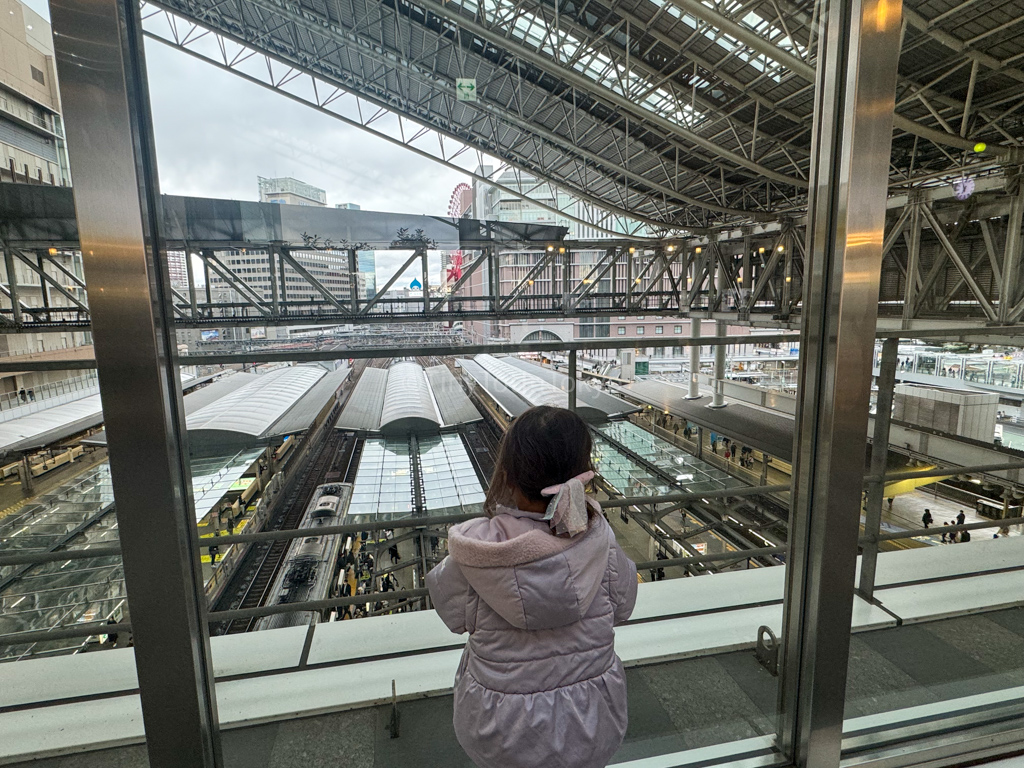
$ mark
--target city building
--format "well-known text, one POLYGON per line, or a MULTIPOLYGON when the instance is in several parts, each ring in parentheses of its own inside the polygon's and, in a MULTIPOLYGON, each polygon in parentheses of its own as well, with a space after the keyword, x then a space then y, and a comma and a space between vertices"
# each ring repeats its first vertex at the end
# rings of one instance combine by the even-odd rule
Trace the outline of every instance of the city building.
POLYGON ((258 177, 259 201, 273 203, 321 207, 327 207, 326 191, 291 177, 271 178, 258 177))
MULTIPOLYGON (((357 268, 365 284, 365 288, 362 295, 369 299, 375 295, 376 291, 376 260, 374 251, 365 250, 357 251, 357 268)), ((361 210, 361 205, 353 203, 343 203, 341 204, 336 204, 335 208, 347 210, 361 210)))
POLYGON ((365 286, 363 293, 368 300, 376 294, 377 287, 376 274, 376 252, 371 250, 357 251, 357 268, 365 286))
MULTIPOLYGON (((291 252, 292 257, 339 300, 350 300, 352 290, 346 252, 333 250, 315 251, 296 251, 291 252)), ((243 282, 267 300, 271 299, 271 281, 268 251, 246 249, 218 252, 217 257, 243 282)), ((289 265, 285 265, 283 273, 288 300, 297 302, 322 300, 322 294, 289 265)), ((217 293, 219 300, 238 301, 242 299, 228 281, 211 270, 209 276, 211 291, 217 293)), ((366 292, 359 273, 355 288, 361 295, 366 292)))
POLYGON ((17 0, 0 0, 0 181, 24 181, 64 186, 71 184, 61 114, 61 106, 50 26, 45 19, 17 0))
POLYGON ((186 254, 182 251, 168 251, 166 255, 169 273, 172 287, 181 290, 188 290, 188 268, 186 264, 186 254))

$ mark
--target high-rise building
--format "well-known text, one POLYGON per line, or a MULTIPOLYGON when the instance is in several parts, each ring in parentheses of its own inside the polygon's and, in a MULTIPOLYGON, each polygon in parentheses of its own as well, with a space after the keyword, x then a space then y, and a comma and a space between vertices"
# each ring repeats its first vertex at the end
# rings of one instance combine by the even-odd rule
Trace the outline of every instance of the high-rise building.
MULTIPOLYGON (((365 286, 365 298, 370 299, 376 294, 375 251, 364 250, 357 252, 357 266, 359 274, 365 286)), ((360 204, 350 203, 335 204, 335 208, 339 209, 359 211, 361 208, 360 204)))
POLYGON ((326 191, 291 177, 271 178, 257 177, 259 190, 260 202, 321 207, 327 207, 326 191))
POLYGON ((188 288, 188 272, 186 262, 186 257, 184 251, 168 251, 166 255, 170 280, 172 287, 180 290, 188 288))
MULTIPOLYGON (((343 251, 328 250, 324 251, 292 251, 291 256, 339 300, 350 300, 352 287, 348 269, 347 254, 343 251)), ((218 258, 243 282, 266 300, 271 300, 271 289, 269 257, 266 250, 245 250, 218 251, 218 258)), ((285 265, 283 275, 289 301, 319 301, 323 298, 321 293, 311 285, 289 265, 285 265)), ((214 300, 241 300, 228 282, 212 271, 209 276, 211 290, 215 293, 214 300)), ((357 274, 356 291, 363 290, 362 281, 357 274)), ((278 274, 279 285, 283 276, 278 274)))
POLYGON ((47 21, 17 0, 0 0, 0 180, 66 185, 70 183, 50 25, 47 21))
POLYGON ((357 251, 357 264, 359 272, 365 284, 365 295, 368 300, 376 294, 376 251, 367 250, 367 251, 357 251))

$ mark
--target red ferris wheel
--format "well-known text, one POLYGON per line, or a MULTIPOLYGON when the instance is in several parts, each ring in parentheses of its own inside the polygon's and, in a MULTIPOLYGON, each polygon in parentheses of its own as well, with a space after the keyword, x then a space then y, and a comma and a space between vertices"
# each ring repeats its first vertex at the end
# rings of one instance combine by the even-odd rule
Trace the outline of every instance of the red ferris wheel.
POLYGON ((451 217, 456 218, 461 218, 468 210, 471 204, 472 196, 472 188, 466 183, 462 182, 455 186, 450 198, 448 212, 451 217))

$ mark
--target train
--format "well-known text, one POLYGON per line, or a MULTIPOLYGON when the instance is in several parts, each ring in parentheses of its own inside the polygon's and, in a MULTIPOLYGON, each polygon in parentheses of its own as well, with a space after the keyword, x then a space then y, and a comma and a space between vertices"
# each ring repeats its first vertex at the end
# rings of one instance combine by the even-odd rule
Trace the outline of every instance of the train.
MULTIPOLYGON (((348 535, 316 535, 316 529, 341 524, 345 515, 350 486, 339 483, 328 483, 316 488, 299 525, 300 530, 309 531, 309 535, 292 540, 270 591, 267 605, 278 605, 326 599, 335 596, 336 582, 334 577, 340 549, 348 535)), ((260 618, 255 625, 256 630, 273 629, 294 626, 305 626, 319 621, 327 612, 307 610, 276 614, 260 618)))

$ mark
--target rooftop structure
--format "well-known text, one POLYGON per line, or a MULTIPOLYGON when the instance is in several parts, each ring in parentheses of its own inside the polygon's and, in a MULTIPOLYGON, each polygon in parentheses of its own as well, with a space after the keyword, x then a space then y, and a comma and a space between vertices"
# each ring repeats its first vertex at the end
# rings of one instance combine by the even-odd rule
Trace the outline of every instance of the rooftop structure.
POLYGON ((395 362, 387 369, 365 368, 335 426, 339 429, 390 434, 435 433, 444 428, 456 426, 481 419, 480 415, 452 375, 445 366, 436 366, 425 369, 415 362, 395 362))
POLYGON ((296 205, 324 207, 327 203, 325 190, 290 177, 276 178, 270 178, 258 177, 258 182, 260 202, 265 202, 296 205))

